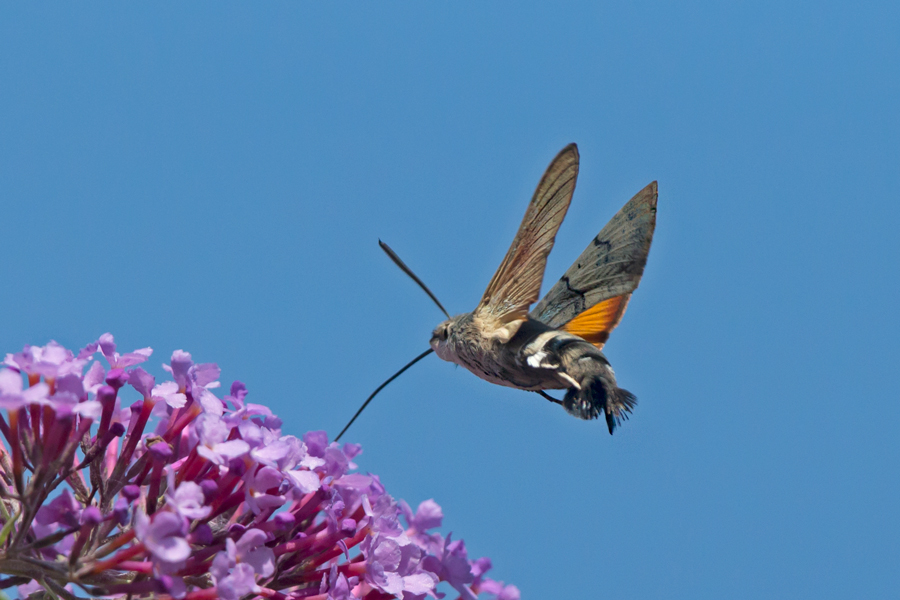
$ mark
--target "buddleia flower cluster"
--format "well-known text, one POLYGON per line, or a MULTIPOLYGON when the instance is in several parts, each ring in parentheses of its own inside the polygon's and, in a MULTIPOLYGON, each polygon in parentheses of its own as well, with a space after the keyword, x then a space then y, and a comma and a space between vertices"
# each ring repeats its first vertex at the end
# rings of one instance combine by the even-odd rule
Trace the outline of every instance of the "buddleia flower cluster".
POLYGON ((112 335, 106 334, 76 354, 54 342, 7 355, 0 368, 0 429, 7 445, 0 444, 0 590, 14 587, 21 598, 145 597, 200 600, 248 598, 330 600, 445 597, 519 600, 518 589, 484 577, 491 565, 488 559, 469 560, 464 542, 435 532, 444 517, 435 501, 421 502, 416 511, 387 493, 377 476, 355 471, 359 445, 330 443, 324 431, 312 431, 300 438, 282 434, 282 422, 265 406, 247 402, 247 388, 236 380, 223 398, 218 396, 220 370, 214 363, 194 364, 190 354, 177 350, 164 368, 170 377, 160 383, 139 365, 152 356, 150 347, 119 355, 112 335))

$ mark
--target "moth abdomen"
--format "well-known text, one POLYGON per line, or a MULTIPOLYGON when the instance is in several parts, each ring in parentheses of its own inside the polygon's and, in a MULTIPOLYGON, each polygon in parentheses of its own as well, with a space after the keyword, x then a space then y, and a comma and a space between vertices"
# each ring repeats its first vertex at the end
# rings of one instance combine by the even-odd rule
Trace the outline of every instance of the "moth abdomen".
POLYGON ((626 390, 618 387, 613 369, 605 356, 596 346, 577 336, 561 331, 554 331, 542 340, 541 349, 534 356, 543 355, 543 362, 548 365, 555 362, 558 375, 573 384, 568 387, 563 403, 565 410, 574 416, 587 420, 599 418, 603 413, 610 433, 626 418, 636 404, 636 397, 626 390))
POLYGON ((595 419, 604 414, 610 435, 622 421, 627 420, 637 402, 636 398, 633 394, 601 377, 587 379, 582 382, 581 389, 569 388, 563 400, 563 406, 568 413, 579 418, 587 420, 595 419))

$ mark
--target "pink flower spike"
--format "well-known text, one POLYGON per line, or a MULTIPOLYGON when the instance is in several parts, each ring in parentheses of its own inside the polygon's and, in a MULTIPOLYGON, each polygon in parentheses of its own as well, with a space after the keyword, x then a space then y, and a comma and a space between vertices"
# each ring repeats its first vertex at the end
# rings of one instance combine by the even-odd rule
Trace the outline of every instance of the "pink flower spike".
POLYGON ((13 396, 21 394, 23 387, 23 382, 21 374, 18 372, 8 368, 6 369, 0 369, 0 396, 12 395, 13 396))
POLYGON ((94 597, 157 597, 163 600, 237 600, 249 596, 278 600, 390 600, 423 600, 444 597, 451 586, 466 600, 484 592, 499 600, 518 600, 518 589, 483 577, 491 561, 467 559, 465 545, 433 531, 442 525, 443 511, 434 500, 423 501, 415 512, 389 495, 376 475, 356 472, 360 445, 330 443, 325 432, 309 432, 301 438, 281 433, 282 421, 265 406, 245 402, 246 388, 236 381, 226 402, 214 395, 220 373, 215 363, 194 364, 188 352, 176 351, 161 381, 129 361, 143 362, 150 351, 118 355, 112 335, 106 334, 75 356, 56 342, 8 356, 0 375, 0 428, 10 447, 0 447, 0 486, 9 514, 19 515, 7 530, 4 552, 26 559, 22 576, 54 582, 48 590, 61 596, 60 587, 75 581, 94 597), (128 382, 143 398, 123 410, 118 392, 128 382), (98 348, 111 364, 107 373, 98 361, 84 369, 98 348))
POLYGON ((99 361, 94 361, 85 376, 83 382, 85 388, 89 393, 96 394, 98 389, 103 385, 106 374, 105 370, 99 361))
POLYGON ((190 353, 185 352, 181 350, 177 350, 172 353, 169 365, 164 364, 162 368, 172 374, 174 381, 182 392, 190 391, 189 386, 188 372, 193 363, 190 353))
POLYGON ((513 585, 505 585, 501 582, 495 581, 487 578, 480 586, 480 590, 487 593, 495 595, 497 600, 520 600, 520 593, 517 587, 513 585))
POLYGON ((150 552, 155 561, 172 564, 179 564, 186 560, 191 555, 191 549, 186 539, 187 529, 187 523, 183 517, 169 512, 157 512, 152 519, 139 510, 136 515, 135 528, 138 540, 142 542, 150 552))
POLYGON ((116 346, 113 336, 109 333, 102 334, 98 341, 101 352, 110 365, 111 369, 119 368, 124 369, 144 362, 152 355, 153 349, 148 347, 136 350, 133 352, 122 355, 116 352, 116 346))
POLYGON ((166 494, 166 498, 167 504, 183 517, 191 520, 198 519, 205 519, 211 512, 213 507, 204 505, 205 500, 203 491, 200 485, 192 481, 184 481, 175 488, 174 484, 175 482, 174 473, 170 471, 168 477, 169 485, 166 494))
POLYGON ((152 390, 152 398, 159 400, 163 400, 166 404, 174 409, 182 408, 186 405, 187 399, 186 395, 178 391, 178 385, 172 381, 168 381, 156 385, 152 390))
POLYGON ((151 397, 151 392, 155 384, 155 378, 143 369, 139 367, 128 371, 128 383, 138 391, 145 400, 151 397))

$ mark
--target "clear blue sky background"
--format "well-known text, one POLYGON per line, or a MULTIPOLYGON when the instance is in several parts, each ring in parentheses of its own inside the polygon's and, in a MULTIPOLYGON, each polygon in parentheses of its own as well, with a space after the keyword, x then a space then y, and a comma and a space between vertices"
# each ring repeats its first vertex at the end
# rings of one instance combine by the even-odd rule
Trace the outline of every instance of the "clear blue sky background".
POLYGON ((578 142, 583 162, 573 204, 548 265, 547 282, 556 280, 623 202, 651 180, 659 179, 659 223, 644 280, 606 350, 620 381, 641 400, 631 421, 611 438, 601 422, 580 422, 532 394, 493 386, 432 356, 386 389, 346 436, 364 445, 361 468, 380 474, 391 493, 414 504, 432 497, 444 507, 446 529, 466 538, 472 554, 493 557, 496 577, 519 585, 524 598, 896 598, 900 584, 898 351, 900 135, 900 14, 897 2, 637 2, 220 3, 4 4, 0 10, 0 353, 54 339, 76 349, 110 330, 124 350, 151 345, 153 371, 180 347, 223 368, 223 382, 239 379, 286 420, 285 431, 339 430, 372 388, 424 348, 441 314, 376 247, 378 237, 391 244, 452 312, 471 311, 506 250, 544 167, 565 143, 578 142))

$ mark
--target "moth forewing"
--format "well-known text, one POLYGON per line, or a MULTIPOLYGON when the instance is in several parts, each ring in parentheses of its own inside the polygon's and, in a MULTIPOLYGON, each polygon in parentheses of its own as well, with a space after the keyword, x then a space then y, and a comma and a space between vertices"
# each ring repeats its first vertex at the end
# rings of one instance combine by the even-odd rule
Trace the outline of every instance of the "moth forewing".
POLYGON ((492 316, 501 326, 527 317, 528 309, 538 298, 548 255, 552 249, 556 234, 567 212, 577 179, 579 160, 577 146, 570 143, 551 162, 538 185, 520 226, 503 260, 488 285, 476 310, 486 322, 490 322, 492 316))
POLYGON ((597 304, 616 297, 624 296, 627 304, 627 296, 637 288, 645 267, 655 227, 658 192, 655 180, 639 192, 617 213, 592 241, 573 264, 530 313, 530 317, 537 319, 555 328, 561 327, 597 304))

